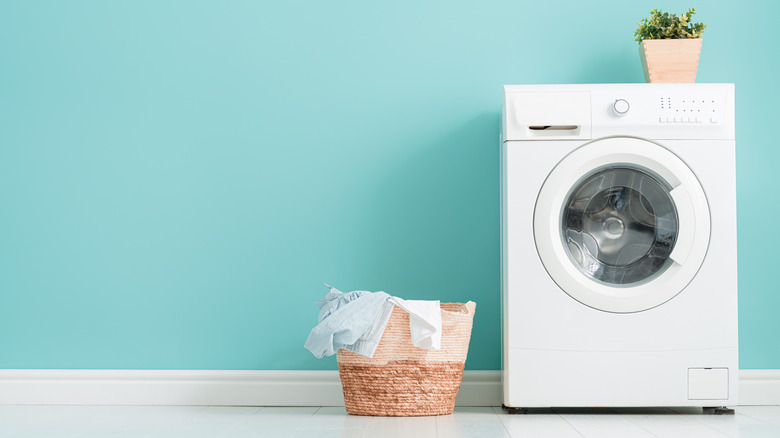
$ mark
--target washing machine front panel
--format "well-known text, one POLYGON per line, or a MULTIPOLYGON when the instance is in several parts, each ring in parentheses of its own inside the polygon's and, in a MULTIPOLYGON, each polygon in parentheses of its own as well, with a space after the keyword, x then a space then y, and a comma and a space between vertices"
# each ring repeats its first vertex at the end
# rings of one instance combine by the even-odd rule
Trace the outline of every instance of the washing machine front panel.
POLYGON ((580 303, 607 312, 627 313, 643 311, 661 305, 681 292, 695 276, 706 255, 710 236, 710 221, 709 208, 704 191, 693 173, 683 161, 667 149, 651 141, 630 137, 611 137, 587 143, 566 156, 552 171, 540 190, 534 213, 534 234, 537 250, 546 270, 560 288, 580 303))

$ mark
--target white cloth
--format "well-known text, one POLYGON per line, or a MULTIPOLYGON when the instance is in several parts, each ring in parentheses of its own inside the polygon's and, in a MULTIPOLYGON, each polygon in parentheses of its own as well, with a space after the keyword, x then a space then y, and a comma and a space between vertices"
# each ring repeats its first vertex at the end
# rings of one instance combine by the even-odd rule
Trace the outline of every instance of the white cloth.
POLYGON ((441 349, 441 314, 439 301, 404 300, 381 292, 355 291, 344 293, 326 284, 330 291, 325 298, 316 303, 320 309, 319 322, 311 331, 304 345, 308 349, 318 358, 334 355, 340 347, 368 357, 373 356, 381 339, 394 307, 397 305, 410 314, 410 328, 412 344, 420 348, 436 350, 441 349))
POLYGON ((387 301, 400 307, 410 315, 410 323, 411 341, 416 347, 426 349, 437 350, 441 350, 442 328, 440 301, 406 300, 392 296, 387 301))

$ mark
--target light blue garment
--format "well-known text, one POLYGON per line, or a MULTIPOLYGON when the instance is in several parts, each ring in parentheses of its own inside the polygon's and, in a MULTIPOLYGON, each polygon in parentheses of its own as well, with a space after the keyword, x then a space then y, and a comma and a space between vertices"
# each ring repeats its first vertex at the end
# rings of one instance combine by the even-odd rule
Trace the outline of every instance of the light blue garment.
POLYGON ((330 291, 323 299, 319 300, 316 304, 320 310, 318 321, 321 322, 342 306, 345 305, 366 293, 371 293, 366 291, 354 291, 346 293, 340 291, 327 284, 324 285, 330 289, 330 291))
POLYGON ((341 348, 372 358, 378 347, 395 306, 392 302, 392 296, 381 307, 373 321, 359 339, 353 345, 346 345, 341 348))
POLYGON ((310 351, 318 358, 335 354, 339 348, 346 348, 369 357, 373 355, 380 340, 394 305, 388 302, 389 295, 384 292, 357 291, 344 293, 326 284, 331 289, 325 298, 316 303, 320 309, 319 324, 312 329, 304 345, 310 351))

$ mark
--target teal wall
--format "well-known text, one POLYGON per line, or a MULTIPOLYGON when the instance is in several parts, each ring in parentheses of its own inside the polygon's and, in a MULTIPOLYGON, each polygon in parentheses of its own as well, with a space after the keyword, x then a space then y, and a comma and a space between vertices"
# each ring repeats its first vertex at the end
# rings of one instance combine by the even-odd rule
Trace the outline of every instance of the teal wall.
MULTIPOLYGON (((4 1, 0 5, 0 368, 275 369, 333 369, 335 359, 316 360, 301 346, 318 315, 314 302, 325 293, 324 281, 343 289, 383 290, 405 298, 479 302, 468 369, 499 368, 498 131, 502 84, 643 82, 634 33, 635 23, 653 7, 682 11, 688 4, 668 1, 383 1, 96 1, 4 1)), ((780 198, 775 169, 780 161, 776 116, 779 97, 776 24, 780 3, 772 1, 709 1, 699 4, 698 18, 708 23, 698 76, 699 82, 736 82, 737 102, 741 367, 780 369, 780 295, 776 284, 780 198)))

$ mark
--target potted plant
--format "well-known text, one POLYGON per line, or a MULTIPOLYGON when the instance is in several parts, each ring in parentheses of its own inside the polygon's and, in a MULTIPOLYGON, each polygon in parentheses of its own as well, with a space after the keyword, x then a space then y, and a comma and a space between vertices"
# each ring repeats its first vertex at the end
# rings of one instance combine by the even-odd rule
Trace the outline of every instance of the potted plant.
POLYGON ((679 15, 666 13, 656 9, 651 10, 650 18, 644 18, 639 22, 634 39, 640 43, 639 49, 646 82, 681 82, 694 83, 702 44, 701 34, 707 26, 701 23, 693 23, 691 19, 695 12, 695 8, 690 8, 686 13, 679 15))

